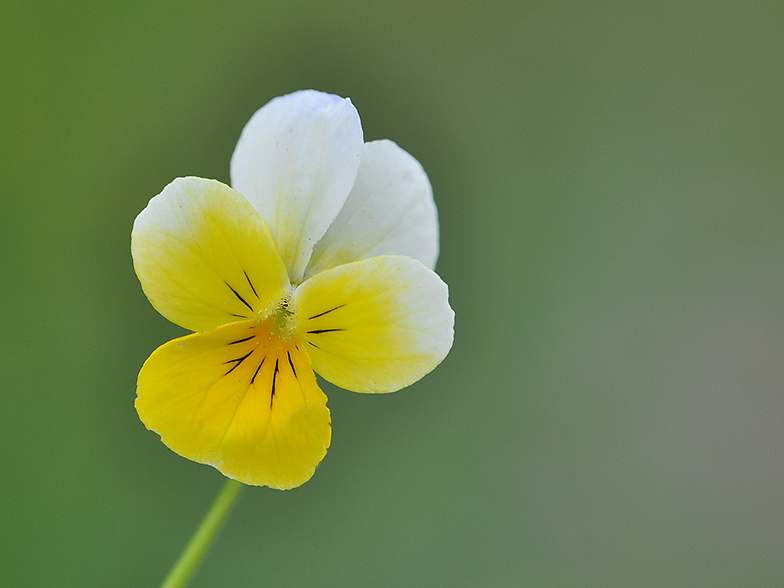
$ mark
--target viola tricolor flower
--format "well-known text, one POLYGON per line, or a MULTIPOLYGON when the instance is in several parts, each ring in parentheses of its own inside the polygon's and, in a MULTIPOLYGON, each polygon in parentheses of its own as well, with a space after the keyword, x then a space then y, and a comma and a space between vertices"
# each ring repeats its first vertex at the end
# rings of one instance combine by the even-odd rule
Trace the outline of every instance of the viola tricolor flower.
POLYGON ((364 393, 393 392, 418 380, 442 362, 452 345, 454 314, 449 305, 447 285, 433 272, 438 252, 438 219, 429 181, 418 161, 391 141, 364 142, 358 113, 350 100, 314 91, 303 91, 275 99, 255 113, 243 130, 231 161, 231 185, 193 177, 176 179, 152 199, 133 224, 132 251, 135 268, 147 298, 164 317, 194 333, 166 343, 153 352, 139 373, 135 408, 146 427, 158 433, 165 445, 184 457, 214 466, 227 476, 248 484, 284 489, 304 484, 325 455, 331 439, 330 414, 314 373, 343 388, 364 393))

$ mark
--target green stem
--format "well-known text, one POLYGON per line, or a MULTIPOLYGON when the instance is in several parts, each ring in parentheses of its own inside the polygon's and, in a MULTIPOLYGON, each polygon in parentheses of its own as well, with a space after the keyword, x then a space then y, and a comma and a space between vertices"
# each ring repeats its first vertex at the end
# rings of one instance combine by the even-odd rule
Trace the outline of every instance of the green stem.
POLYGON ((245 485, 234 480, 228 478, 197 530, 162 584, 159 588, 181 588, 186 585, 199 564, 213 542, 245 485))

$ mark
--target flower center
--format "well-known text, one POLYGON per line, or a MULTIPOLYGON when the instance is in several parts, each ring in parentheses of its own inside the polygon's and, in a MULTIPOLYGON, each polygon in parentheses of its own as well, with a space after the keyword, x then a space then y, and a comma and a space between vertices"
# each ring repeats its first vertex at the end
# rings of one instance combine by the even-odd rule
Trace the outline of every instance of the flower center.
POLYGON ((265 317, 263 317, 262 322, 270 321, 272 332, 284 341, 288 341, 292 336, 294 329, 294 311, 291 305, 292 291, 288 290, 283 295, 267 312, 265 317))

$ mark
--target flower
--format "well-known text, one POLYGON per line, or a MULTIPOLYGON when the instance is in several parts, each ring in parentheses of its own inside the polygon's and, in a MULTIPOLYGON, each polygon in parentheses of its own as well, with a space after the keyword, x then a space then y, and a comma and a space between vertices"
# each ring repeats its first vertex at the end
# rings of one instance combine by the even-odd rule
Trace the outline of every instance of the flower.
POLYGON ((217 181, 192 177, 175 179, 139 213, 132 231, 132 254, 137 275, 150 302, 166 319, 195 332, 167 343, 153 352, 139 372, 135 408, 146 427, 158 433, 168 447, 186 458, 214 466, 225 475, 245 483, 287 489, 306 483, 325 455, 331 439, 330 413, 313 371, 340 387, 362 393, 392 392, 419 380, 441 362, 452 346, 454 314, 448 303, 448 287, 433 271, 438 251, 438 220, 429 180, 416 159, 389 140, 364 143, 359 117, 350 100, 310 90, 276 98, 255 113, 242 132, 231 161, 232 188, 217 181))

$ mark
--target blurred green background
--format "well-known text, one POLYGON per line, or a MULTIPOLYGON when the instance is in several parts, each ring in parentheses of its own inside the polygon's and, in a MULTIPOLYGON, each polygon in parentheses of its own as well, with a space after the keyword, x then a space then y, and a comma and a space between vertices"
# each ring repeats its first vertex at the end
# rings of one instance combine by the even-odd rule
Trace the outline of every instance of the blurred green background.
POLYGON ((371 398, 327 387, 334 425, 333 446, 312 480, 295 491, 249 488, 192 586, 509 586, 783 586, 784 580, 784 5, 780 2, 335 2, 22 2, 10 0, 0 23, 0 269, 2 273, 0 433, 0 581, 3 586, 158 586, 223 482, 217 471, 175 456, 141 425, 133 408, 136 374, 153 348, 183 332, 158 315, 144 297, 132 268, 128 242, 134 217, 174 176, 195 175, 228 181, 229 159, 243 124, 270 98, 306 87, 350 96, 362 116, 366 139, 391 138, 423 162, 433 184, 443 230, 438 271, 449 285, 457 318, 455 347, 442 365, 418 384, 396 394, 371 398))

